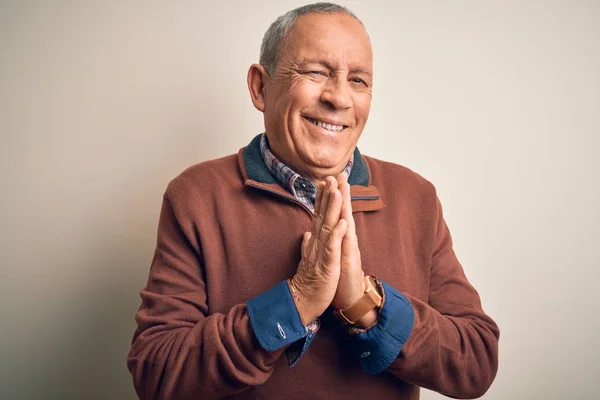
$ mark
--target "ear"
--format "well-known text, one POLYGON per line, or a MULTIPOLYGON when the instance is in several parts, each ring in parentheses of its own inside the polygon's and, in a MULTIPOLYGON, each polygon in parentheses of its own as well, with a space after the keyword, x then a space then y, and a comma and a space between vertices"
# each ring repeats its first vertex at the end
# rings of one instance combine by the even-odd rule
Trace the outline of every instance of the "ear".
POLYGON ((259 64, 252 64, 249 69, 247 79, 248 88, 250 93, 251 99, 256 109, 264 113, 265 107, 265 86, 267 78, 267 73, 263 66, 259 64))

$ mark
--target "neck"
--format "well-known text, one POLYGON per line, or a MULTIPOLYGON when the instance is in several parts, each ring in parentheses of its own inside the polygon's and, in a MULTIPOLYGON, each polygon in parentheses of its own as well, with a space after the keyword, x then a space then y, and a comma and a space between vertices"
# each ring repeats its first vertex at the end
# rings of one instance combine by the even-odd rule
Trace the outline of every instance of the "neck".
POLYGON ((282 152, 278 151, 277 146, 272 142, 268 141, 267 144, 270 152, 281 162, 301 176, 311 181, 315 186, 320 182, 324 180, 329 176, 336 177, 343 172, 352 156, 354 148, 351 151, 338 165, 323 167, 302 162, 303 160, 299 158, 295 160, 290 160, 282 156, 282 152))
POLYGON ((336 177, 343 172, 346 167, 348 163, 349 157, 344 159, 344 161, 337 165, 333 167, 323 167, 303 165, 296 165, 278 157, 281 161, 294 171, 303 177, 310 180, 315 186, 321 181, 325 180, 329 176, 336 177))

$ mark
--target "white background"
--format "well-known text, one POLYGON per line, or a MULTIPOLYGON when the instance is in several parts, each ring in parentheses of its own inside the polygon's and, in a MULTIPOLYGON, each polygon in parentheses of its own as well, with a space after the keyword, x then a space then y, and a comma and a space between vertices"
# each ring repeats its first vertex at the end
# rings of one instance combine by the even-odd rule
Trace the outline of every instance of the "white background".
MULTIPOLYGON (((134 327, 134 316, 152 257, 161 196, 169 180, 190 164, 235 152, 263 129, 261 116, 251 105, 246 86, 247 67, 257 60, 261 37, 274 18, 303 3, 295 1, 12 1, 0 1, 0 397, 8 399, 135 399, 125 361, 134 327)), ((359 144, 365 154, 407 165, 436 184, 460 259, 472 284, 480 291, 485 309, 501 327, 499 374, 485 399, 594 399, 599 360, 600 218, 599 184, 600 118, 600 1, 345 1, 363 20, 371 36, 375 55, 375 90, 370 120, 359 144)), ((440 396, 423 390, 422 399, 434 399, 440 396)))

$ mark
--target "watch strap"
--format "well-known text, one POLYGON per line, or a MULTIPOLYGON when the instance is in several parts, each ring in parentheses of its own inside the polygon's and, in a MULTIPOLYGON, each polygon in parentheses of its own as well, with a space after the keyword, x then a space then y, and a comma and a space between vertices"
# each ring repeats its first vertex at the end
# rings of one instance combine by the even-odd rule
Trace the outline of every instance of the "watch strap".
POLYGON ((373 280, 375 279, 369 276, 365 276, 365 293, 355 304, 348 308, 343 310, 338 310, 337 313, 340 319, 347 324, 353 324, 371 310, 377 307, 380 307, 382 303, 382 297, 377 291, 377 284, 373 280))

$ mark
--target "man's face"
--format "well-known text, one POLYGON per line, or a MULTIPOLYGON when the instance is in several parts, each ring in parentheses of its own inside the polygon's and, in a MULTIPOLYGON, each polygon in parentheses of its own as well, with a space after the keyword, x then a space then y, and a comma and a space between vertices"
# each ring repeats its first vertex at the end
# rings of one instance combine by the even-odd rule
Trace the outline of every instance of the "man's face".
POLYGON ((273 153, 297 172, 313 180, 340 173, 347 163, 366 124, 370 108, 372 89, 372 51, 369 39, 361 23, 350 16, 343 14, 307 14, 299 18, 280 47, 277 68, 265 83, 264 92, 265 104, 264 115, 266 131, 273 153))

